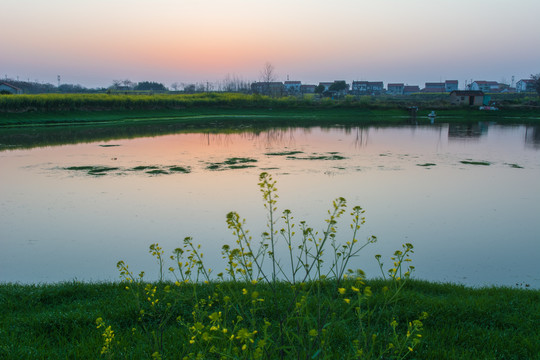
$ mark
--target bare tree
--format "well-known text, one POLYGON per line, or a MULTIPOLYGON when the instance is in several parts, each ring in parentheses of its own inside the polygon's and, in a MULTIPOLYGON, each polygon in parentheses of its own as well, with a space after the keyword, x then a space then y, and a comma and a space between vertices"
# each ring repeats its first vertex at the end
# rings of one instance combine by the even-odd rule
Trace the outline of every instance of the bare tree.
POLYGON ((120 80, 113 80, 113 84, 112 84, 111 88, 115 89, 119 89, 121 85, 122 81, 120 80))
POLYGON ((225 78, 219 85, 220 90, 227 92, 249 92, 250 88, 250 82, 244 80, 236 74, 227 74, 225 78))
POLYGON ((120 90, 133 90, 134 88, 137 84, 133 82, 128 79, 124 80, 113 80, 113 85, 109 88, 113 89, 120 90))
POLYGON ((182 85, 184 93, 191 94, 195 93, 196 89, 196 88, 195 84, 189 83, 190 84, 182 83, 182 85))
POLYGON ((228 73, 223 81, 223 90, 227 92, 236 92, 237 90, 236 79, 236 75, 233 74, 231 78, 231 75, 229 74, 228 73))
POLYGON ((202 93, 206 91, 206 87, 207 88, 205 83, 196 83, 196 88, 195 92, 202 93))
POLYGON ((264 83, 264 93, 267 95, 271 94, 270 93, 270 83, 274 82, 277 78, 274 67, 270 62, 266 62, 262 70, 261 69, 260 78, 262 83, 264 83))
POLYGON ((262 82, 269 83, 275 81, 277 77, 276 75, 274 66, 269 62, 266 62, 260 74, 260 77, 262 82))
POLYGON ((137 84, 128 79, 121 81, 122 86, 123 86, 128 89, 134 89, 137 84))

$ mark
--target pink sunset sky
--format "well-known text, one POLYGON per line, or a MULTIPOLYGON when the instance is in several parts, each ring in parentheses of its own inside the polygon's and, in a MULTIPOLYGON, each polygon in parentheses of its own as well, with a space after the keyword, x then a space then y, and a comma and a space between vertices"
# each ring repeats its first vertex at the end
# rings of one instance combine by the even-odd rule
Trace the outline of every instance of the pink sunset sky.
POLYGON ((347 80, 362 80, 404 83, 423 87, 424 83, 449 79, 458 80, 461 88, 470 80, 491 80, 510 83, 540 72, 540 0, 280 0, 0 0, 3 33, 0 37, 0 76, 55 84, 60 74, 62 83, 79 84, 88 87, 108 87, 113 80, 158 81, 169 87, 172 83, 219 82, 229 75, 235 75, 247 81, 258 81, 265 62, 272 63, 281 82, 287 79, 316 84, 320 81, 347 80))

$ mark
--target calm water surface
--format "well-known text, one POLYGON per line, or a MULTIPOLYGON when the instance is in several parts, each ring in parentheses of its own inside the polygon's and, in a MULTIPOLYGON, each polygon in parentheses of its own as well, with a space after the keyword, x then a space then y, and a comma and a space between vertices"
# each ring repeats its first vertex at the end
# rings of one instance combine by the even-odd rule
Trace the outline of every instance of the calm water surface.
MULTIPOLYGON (((0 282, 40 283, 75 280, 96 281, 119 279, 116 262, 123 259, 135 273, 145 270, 149 279, 156 279, 158 267, 147 251, 150 243, 159 242, 167 253, 180 246, 184 237, 191 236, 203 247, 208 266, 220 271, 224 268, 220 251, 222 244, 233 244, 234 238, 226 226, 225 215, 234 210, 244 217, 254 238, 265 230, 266 216, 257 183, 259 172, 268 171, 278 183, 278 210, 291 209, 296 222, 304 220, 313 228, 322 231, 327 210, 336 197, 345 196, 350 207, 361 205, 367 212, 360 239, 376 234, 379 241, 364 250, 350 267, 363 269, 372 278, 380 275, 374 256, 380 253, 389 265, 389 256, 406 241, 415 245, 415 278, 476 286, 495 285, 540 287, 540 273, 537 266, 540 253, 540 131, 537 127, 482 125, 469 127, 444 125, 372 128, 300 128, 241 134, 183 134, 0 152, 0 282), (190 173, 150 174, 134 168, 152 165, 167 172, 172 165, 189 168, 190 173), (103 166, 117 168, 100 175, 89 175, 87 171, 66 169, 78 166, 103 166), (257 161, 245 164, 255 167, 230 169, 222 162, 232 158, 249 158, 257 161), (294 155, 269 155, 285 151, 298 152, 294 155)), ((337 235, 347 241, 349 218, 343 218, 337 235)))

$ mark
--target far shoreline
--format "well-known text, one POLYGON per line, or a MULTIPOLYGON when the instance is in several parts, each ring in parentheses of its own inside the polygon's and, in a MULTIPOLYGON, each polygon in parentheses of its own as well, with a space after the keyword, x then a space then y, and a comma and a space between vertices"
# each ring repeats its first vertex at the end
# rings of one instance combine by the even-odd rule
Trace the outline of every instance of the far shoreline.
POLYGON ((456 124, 476 124, 481 121, 506 125, 540 125, 540 108, 530 102, 511 104, 509 99, 499 110, 481 110, 477 107, 453 106, 442 96, 404 97, 399 98, 385 97, 347 98, 342 100, 293 98, 273 98, 256 95, 230 94, 209 94, 189 95, 136 95, 76 94, 16 95, 0 97, 0 151, 10 149, 95 141, 101 141, 187 132, 239 132, 252 131, 259 132, 271 128, 311 127, 315 126, 328 127, 341 126, 348 127, 456 124), (428 116, 432 111, 437 115, 434 119, 428 116))

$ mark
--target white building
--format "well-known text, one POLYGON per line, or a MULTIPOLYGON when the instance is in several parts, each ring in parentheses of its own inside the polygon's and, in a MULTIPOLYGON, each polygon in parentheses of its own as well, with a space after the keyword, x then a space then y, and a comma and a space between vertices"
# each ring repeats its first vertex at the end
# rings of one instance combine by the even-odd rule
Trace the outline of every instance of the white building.
POLYGON ((387 94, 394 95, 403 95, 405 85, 402 83, 389 83, 387 86, 387 94))
POLYGON ((285 92, 288 94, 299 94, 301 90, 301 81, 285 81, 284 84, 285 92))
POLYGON ((534 80, 530 79, 520 79, 516 84, 516 91, 519 92, 531 92, 535 91, 534 84, 534 80))
POLYGON ((470 90, 477 91, 482 91, 485 93, 490 93, 499 92, 499 86, 498 82, 494 81, 474 81, 470 86, 470 90))
POLYGON ((0 93, 3 92, 7 92, 13 94, 22 94, 23 92, 23 90, 14 86, 4 82, 0 82, 0 93))

